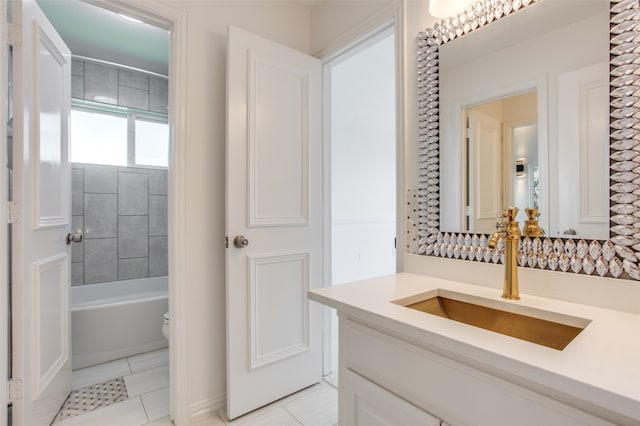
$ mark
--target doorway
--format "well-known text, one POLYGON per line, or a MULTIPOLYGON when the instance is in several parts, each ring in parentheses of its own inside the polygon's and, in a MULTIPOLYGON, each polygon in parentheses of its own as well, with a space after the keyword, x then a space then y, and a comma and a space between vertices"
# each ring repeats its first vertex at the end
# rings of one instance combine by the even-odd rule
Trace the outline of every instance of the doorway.
MULTIPOLYGON (((326 95, 329 100, 328 129, 330 152, 330 206, 331 285, 395 273, 396 269, 396 63, 394 24, 380 29, 325 64, 326 95)), ((337 372, 338 359, 337 320, 335 310, 331 310, 330 371, 337 372)), ((331 373, 329 380, 336 375, 331 373)))
MULTIPOLYGON (((173 28, 175 26, 184 22, 184 16, 181 12, 175 11, 170 8, 166 8, 161 6, 156 7, 151 4, 147 9, 146 5, 144 10, 136 8, 133 14, 136 15, 144 16, 148 13, 154 13, 153 18, 150 18, 150 21, 164 26, 173 28), (166 17, 166 21, 160 17, 166 17)), ((172 45, 172 51, 182 55, 185 53, 184 45, 182 42, 178 43, 176 35, 174 33, 171 37, 172 45), (174 49, 177 45, 180 49, 174 49)), ((172 104, 176 107, 171 110, 177 114, 178 114, 180 110, 181 104, 175 98, 175 94, 177 91, 175 88, 176 85, 183 85, 180 83, 176 83, 172 89, 166 88, 165 91, 165 95, 170 91, 173 95, 173 99, 172 104)), ((176 144, 176 139, 182 139, 182 131, 181 126, 176 126, 173 139, 172 144, 176 144)), ((174 172, 176 176, 172 178, 164 177, 168 181, 164 186, 171 186, 172 181, 181 180, 182 176, 178 172, 174 172)), ((173 207, 173 213, 174 217, 171 221, 176 222, 176 218, 182 217, 182 209, 178 207, 173 207)), ((178 160, 183 157, 183 150, 178 148, 172 150, 173 154, 177 154, 178 160)), ((172 69, 176 69, 179 71, 173 75, 183 75, 184 71, 181 67, 176 67, 174 62, 172 65, 172 69)), ((180 268, 173 268, 173 276, 181 276, 180 268)), ((148 120, 151 118, 158 118, 156 117, 150 117, 141 117, 139 118, 147 119, 144 124, 148 124, 152 121, 148 120)), ((127 10, 127 4, 119 4, 118 8, 127 10)), ((158 327, 154 327, 157 329, 162 325, 162 316, 160 316, 158 323, 158 327)), ((183 404, 179 404, 173 411, 180 411, 183 404)), ((115 7, 108 2, 104 2, 104 5, 110 7, 115 7)), ((174 244, 179 243, 180 238, 179 237, 172 243, 174 244)), ((29 392, 28 390, 25 397, 30 398, 29 392)), ((164 236, 165 240, 165 249, 166 247, 166 232, 164 236)), ((29 381, 27 380, 24 384, 28 386, 29 381)), ((185 413, 180 414, 184 419, 185 413)), ((167 407, 169 398, 167 395, 167 407)), ((176 202, 178 206, 182 203, 176 202)), ((3 207, 3 213, 5 213, 5 208, 3 207)), ((2 100, 6 99, 4 95, 2 100)), ((17 419, 14 415, 14 421, 17 419)), ((2 33, 6 35, 6 31, 2 33)), ((5 288, 3 284, 3 292, 5 288)), ((165 271, 168 268, 164 267, 165 271)), ((166 312, 166 307, 163 311, 166 312)), ((4 79, 4 72, 3 74, 3 81, 4 79)), ((3 61, 1 62, 5 63, 7 62, 3 61)), ((176 230, 176 227, 172 228, 176 230)), ((178 381, 182 383, 182 380, 178 381)), ((4 385, 2 389, 5 389, 4 385)), ((165 228, 167 227, 165 223, 165 228)), ((167 394, 169 393, 167 389, 167 394)), ((4 152, 4 145, 3 150, 4 152)), ((166 170, 165 175, 166 177, 166 170)))
POLYGON ((167 340, 161 332, 163 317, 168 311, 168 236, 167 217, 169 148, 168 103, 168 64, 169 32, 127 14, 120 14, 80 1, 62 3, 41 2, 40 7, 71 50, 71 109, 69 146, 71 165, 71 233, 83 238, 71 246, 71 355, 72 361, 71 392, 54 421, 62 421, 75 417, 89 423, 96 410, 120 404, 130 406, 152 421, 169 415, 169 358, 167 340), (138 47, 143 42, 157 52, 155 61, 138 47), (74 34, 89 24, 94 30, 79 39, 74 34), (76 401, 81 395, 84 399, 88 394, 94 403, 78 407, 76 401), (156 384, 140 387, 135 384, 144 377, 153 379, 156 384), (125 36, 128 46, 124 46, 120 37, 103 37, 101 31, 125 36), (152 410, 148 407, 150 399, 160 410, 152 410), (99 389, 110 388, 110 395, 104 395, 99 389), (146 294, 157 294, 153 299, 146 294))

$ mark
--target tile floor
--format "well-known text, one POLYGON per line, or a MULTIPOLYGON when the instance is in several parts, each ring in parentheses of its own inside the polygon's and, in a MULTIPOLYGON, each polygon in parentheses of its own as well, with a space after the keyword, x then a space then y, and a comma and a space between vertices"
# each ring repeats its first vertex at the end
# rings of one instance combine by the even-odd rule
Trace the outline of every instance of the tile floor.
MULTIPOLYGON (((137 426, 141 425, 154 426, 173 426, 169 418, 169 383, 168 350, 164 349, 74 371, 72 375, 72 390, 77 390, 92 385, 123 377, 128 395, 128 399, 72 417, 67 417, 62 420, 57 415, 52 425, 59 426, 137 426)), ((225 410, 196 420, 193 424, 197 426, 223 426, 228 425, 259 426, 332 426, 338 424, 338 395, 335 378, 329 377, 326 380, 232 421, 226 418, 225 410)))

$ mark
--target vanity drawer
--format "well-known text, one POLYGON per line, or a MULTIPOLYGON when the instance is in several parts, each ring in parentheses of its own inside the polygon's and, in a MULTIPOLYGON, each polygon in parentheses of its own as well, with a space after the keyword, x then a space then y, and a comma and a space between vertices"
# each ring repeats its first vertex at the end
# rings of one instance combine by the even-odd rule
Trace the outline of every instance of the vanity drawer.
POLYGON ((344 317, 340 319, 340 375, 350 369, 368 380, 453 425, 517 425, 521 426, 556 425, 566 426, 575 425, 609 425, 613 424, 544 395, 506 381, 383 333, 344 317))

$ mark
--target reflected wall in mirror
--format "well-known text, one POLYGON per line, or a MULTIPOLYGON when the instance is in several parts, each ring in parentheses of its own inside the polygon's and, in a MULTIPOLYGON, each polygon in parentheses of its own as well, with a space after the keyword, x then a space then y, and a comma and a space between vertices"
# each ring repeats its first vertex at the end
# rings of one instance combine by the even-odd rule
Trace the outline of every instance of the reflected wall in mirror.
MULTIPOLYGON (((450 191, 441 192, 442 231, 488 233, 494 231, 496 213, 511 205, 519 206, 522 216, 525 207, 534 207, 525 199, 515 200, 508 191, 511 178, 507 161, 509 145, 507 141, 513 126, 527 122, 538 123, 538 141, 535 156, 542 177, 538 183, 540 223, 550 237, 562 236, 571 229, 578 238, 608 239, 608 116, 609 2, 601 0, 572 1, 544 0, 538 3, 446 44, 439 48, 440 71, 441 183, 443 188, 464 188, 465 176, 471 192, 458 198, 450 191), (503 147, 492 154, 469 151, 464 147, 479 129, 464 126, 464 114, 471 108, 487 104, 495 106, 496 128, 492 134, 503 147), (499 169, 495 163, 502 158, 502 182, 491 187, 486 185, 489 178, 496 179, 499 169), (523 91, 536 98, 531 102, 518 102, 523 91), (474 173, 465 173, 464 164, 474 165, 474 173)), ((485 148, 496 148, 486 142, 485 148)))
POLYGON ((477 3, 459 15, 445 20, 418 35, 419 140, 420 158, 418 253, 494 263, 501 262, 501 253, 486 247, 487 233, 493 232, 496 212, 512 204, 522 209, 538 205, 546 235, 538 239, 523 239, 518 258, 520 266, 640 279, 640 130, 636 129, 640 115, 640 54, 639 5, 637 1, 571 0, 490 0, 477 3))

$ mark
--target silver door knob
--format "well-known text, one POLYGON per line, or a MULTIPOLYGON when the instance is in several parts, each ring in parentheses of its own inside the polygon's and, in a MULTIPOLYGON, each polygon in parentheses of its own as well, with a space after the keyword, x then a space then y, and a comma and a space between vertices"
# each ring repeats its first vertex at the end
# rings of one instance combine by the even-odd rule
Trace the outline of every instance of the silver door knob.
POLYGON ((73 242, 73 243, 77 243, 81 242, 83 238, 82 231, 80 229, 73 232, 75 233, 68 233, 66 237, 66 244, 69 245, 73 242))
POLYGON ((247 246, 248 246, 249 242, 244 236, 240 235, 239 235, 235 237, 233 243, 235 247, 241 249, 247 246))

